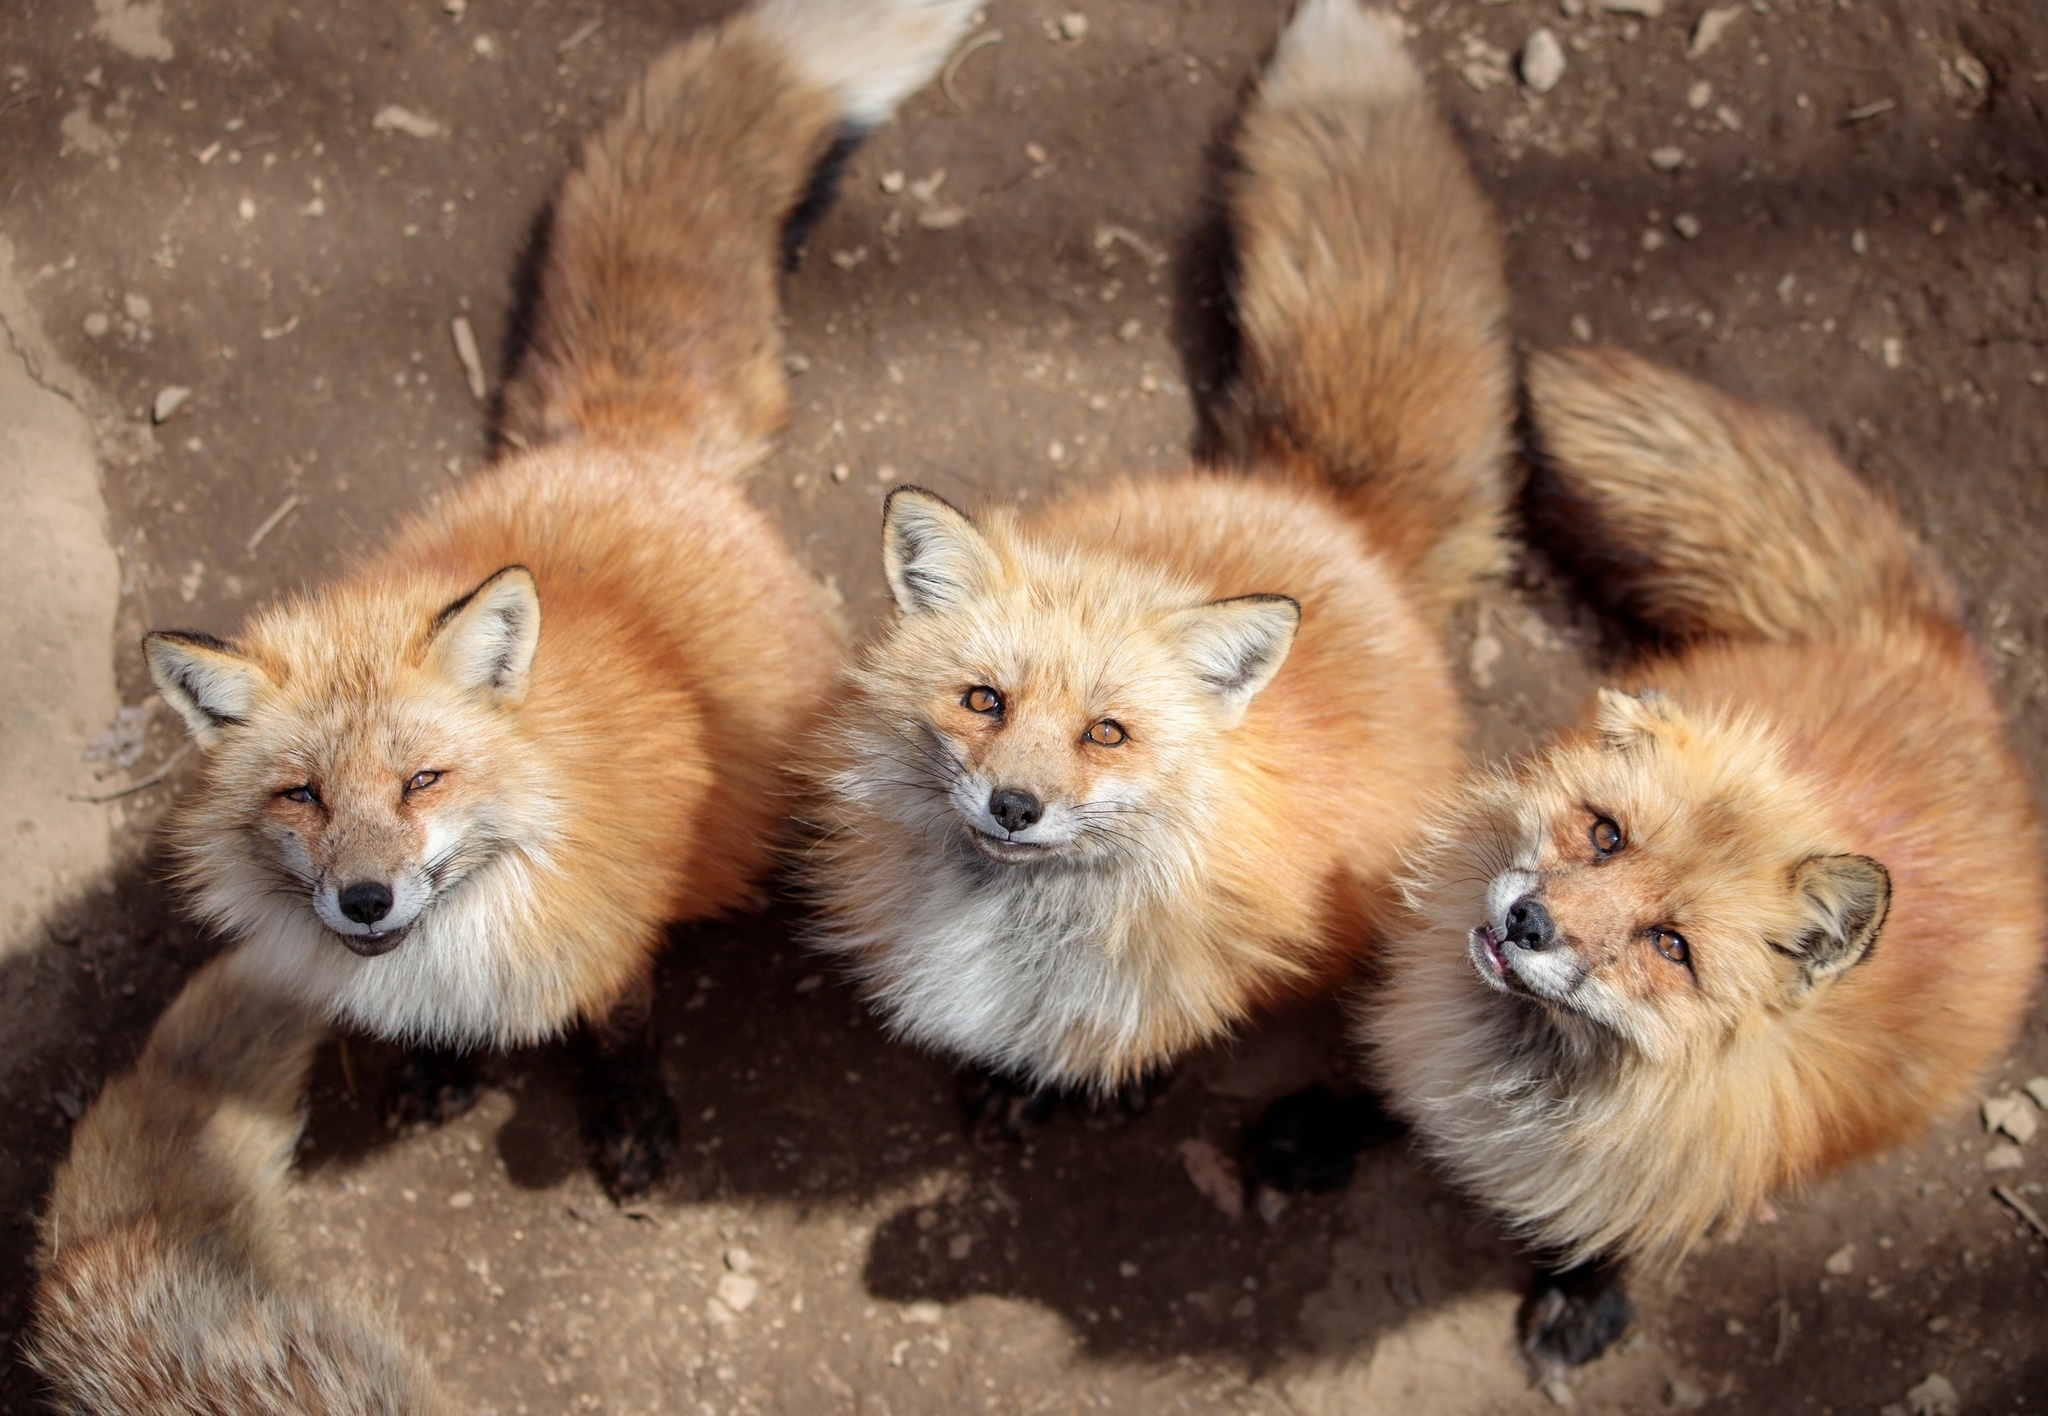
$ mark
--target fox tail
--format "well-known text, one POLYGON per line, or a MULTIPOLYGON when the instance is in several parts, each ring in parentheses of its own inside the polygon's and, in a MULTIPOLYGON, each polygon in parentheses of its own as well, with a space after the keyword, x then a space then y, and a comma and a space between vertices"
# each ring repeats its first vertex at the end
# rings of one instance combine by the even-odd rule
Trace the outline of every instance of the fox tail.
POLYGON ((749 464, 788 416, 776 280, 826 203, 846 154, 935 72, 973 16, 976 0, 755 0, 754 5, 657 57, 616 118, 590 140, 558 195, 540 259, 527 346, 504 393, 499 438, 514 449, 574 437, 661 442, 737 469, 749 464))
POLYGON ((108 1085, 77 1127, 42 1224, 28 1359, 50 1384, 54 1409, 79 1416, 148 1412, 189 1416, 367 1415, 452 1411, 423 1363, 372 1311, 307 1290, 293 1274, 281 1214, 307 1070, 326 1027, 293 1006, 252 991, 235 977, 231 956, 211 963, 191 980, 158 1023, 134 1069, 108 1085))
POLYGON ((1345 494, 1375 544, 1410 569, 1439 608, 1461 601, 1505 562, 1515 390, 1502 241, 1493 214, 1402 44, 1399 18, 1346 0, 1301 0, 1243 115, 1227 197, 1237 259, 1236 317, 1242 342, 1232 411, 1244 420, 1254 454, 1326 480, 1345 494))
POLYGON ((1684 375, 1616 349, 1539 353, 1528 366, 1528 401, 1538 471, 1531 487, 1536 539, 1601 587, 1621 611, 1653 631, 1677 639, 1722 635, 1787 640, 1811 636, 1869 613, 1955 616, 1954 591, 1919 541, 1882 499, 1855 479, 1821 437, 1796 417, 1747 405, 1684 375))

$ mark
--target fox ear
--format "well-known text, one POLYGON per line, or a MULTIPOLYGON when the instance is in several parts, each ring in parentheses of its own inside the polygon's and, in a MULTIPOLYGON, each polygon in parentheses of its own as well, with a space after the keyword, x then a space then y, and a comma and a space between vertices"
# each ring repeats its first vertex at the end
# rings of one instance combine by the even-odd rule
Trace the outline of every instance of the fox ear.
POLYGON ((525 696, 540 631, 540 604, 534 577, 525 567, 516 565, 501 569, 468 594, 441 610, 431 634, 432 667, 460 688, 489 691, 501 702, 516 704, 525 696))
POLYGON ((1811 856, 1797 868, 1793 881, 1807 925, 1788 951, 1801 965, 1809 985, 1841 973, 1868 957, 1885 921, 1892 895, 1889 873, 1878 861, 1862 855, 1839 854, 1811 856))
POLYGON ((260 693, 270 685, 267 675, 255 662, 242 656, 222 640, 200 633, 160 631, 145 635, 143 645, 148 665, 160 695, 179 713, 201 749, 210 750, 219 743, 225 728, 245 722, 260 693))
POLYGON ((1284 595, 1262 594, 1223 600, 1173 614, 1167 622, 1178 640, 1186 662, 1221 705, 1228 727, 1237 725, 1253 698, 1273 679, 1286 659, 1300 622, 1301 611, 1298 602, 1284 595))
POLYGON ((1620 750, 1653 732, 1661 725, 1668 725, 1678 721, 1678 709, 1671 699, 1659 690, 1647 689, 1632 693, 1602 687, 1598 692, 1595 725, 1604 746, 1620 750))
POLYGON ((883 557, 885 574, 899 610, 905 615, 957 609, 988 583, 994 564, 994 552, 972 521, 937 495, 915 486, 901 486, 889 493, 884 509, 883 557))

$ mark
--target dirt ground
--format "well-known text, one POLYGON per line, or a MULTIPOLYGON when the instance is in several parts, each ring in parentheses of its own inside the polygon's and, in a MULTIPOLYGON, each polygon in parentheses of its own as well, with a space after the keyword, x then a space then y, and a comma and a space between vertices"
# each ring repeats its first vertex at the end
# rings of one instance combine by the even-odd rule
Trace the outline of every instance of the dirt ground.
MULTIPOLYGON (((9 1, 0 15, 0 449, 9 531, 0 921, 0 1412, 33 1410, 35 1386, 10 1353, 25 1312, 34 1216, 73 1119, 212 943, 180 920, 151 833, 191 768, 171 713, 154 712, 136 641, 152 625, 230 632, 251 609, 321 577, 483 456, 488 412, 468 391, 449 323, 464 315, 495 365, 525 237, 575 147, 660 44, 725 8, 692 0, 9 1), (143 781, 170 762, 163 781, 104 804, 74 801, 143 781)), ((1294 1017, 1184 1068, 1153 1109, 1129 1121, 1059 1116, 1027 1146, 978 1150, 963 1137, 949 1068, 892 1044, 774 914, 679 934, 662 977, 670 1081, 686 1112, 681 1173, 645 1207, 613 1208, 585 1166, 565 1057, 548 1050, 498 1060, 484 1104, 437 1136, 393 1143, 376 1117, 391 1051, 354 1039, 322 1059, 296 1211, 315 1273, 380 1294, 479 1412, 1500 1412, 1548 1410, 1510 1344, 1524 1261, 1400 1144, 1367 1154, 1347 1191, 1230 1223, 1186 1179, 1178 1147, 1199 1137, 1230 1151, 1265 1101, 1341 1063, 1328 1016, 1294 1017)), ((1400 0, 1420 53, 1507 222, 1525 342, 1613 341, 1805 413, 1922 528, 1959 579, 2040 794, 2048 754, 2048 12, 2034 0, 1743 0, 1706 51, 1688 57, 1702 0, 1600 4, 1400 0), (1563 80, 1539 98, 1516 79, 1512 56, 1539 26, 1562 40, 1563 80)), ((892 478, 984 504, 1186 459, 1218 348, 1207 199, 1214 142, 1285 12, 1276 0, 994 0, 973 51, 862 150, 787 293, 797 416, 754 488, 862 628, 881 612, 876 512, 892 478), (967 215, 941 231, 916 218, 942 205, 967 215)), ((1959 1111, 1909 1150, 1815 1189, 1648 1292, 1634 1337, 1572 1383, 1587 1411, 1936 1412, 1940 1374, 1972 1414, 2048 1408, 2048 1246, 1991 1195, 1996 1182, 2048 1210, 2048 1138, 1993 1175, 1977 1117, 1959 1111)), ((1485 752, 1512 753, 1573 710, 1601 653, 1601 629, 1555 588, 1538 555, 1467 624, 1485 752)), ((2040 1007, 1986 1095, 2048 1072, 2048 1008, 2040 1007)))

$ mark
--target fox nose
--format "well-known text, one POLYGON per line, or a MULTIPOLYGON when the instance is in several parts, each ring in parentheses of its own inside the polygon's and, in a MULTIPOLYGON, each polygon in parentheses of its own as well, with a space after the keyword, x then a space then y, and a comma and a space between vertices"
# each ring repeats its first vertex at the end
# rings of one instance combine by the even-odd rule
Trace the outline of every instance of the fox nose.
POLYGON ((374 924, 388 915, 394 900, 392 891, 381 882, 367 881, 349 885, 339 892, 338 901, 342 914, 350 920, 366 926, 374 924))
POLYGON ((1014 833, 1029 827, 1041 819, 1043 812, 1042 803, 1031 792, 1008 787, 993 791, 989 803, 989 814, 1007 831, 1014 833))
POLYGON ((1550 947, 1555 940, 1555 924, 1544 905, 1532 897, 1525 897, 1509 907, 1505 918, 1507 942, 1529 951, 1541 951, 1550 947))

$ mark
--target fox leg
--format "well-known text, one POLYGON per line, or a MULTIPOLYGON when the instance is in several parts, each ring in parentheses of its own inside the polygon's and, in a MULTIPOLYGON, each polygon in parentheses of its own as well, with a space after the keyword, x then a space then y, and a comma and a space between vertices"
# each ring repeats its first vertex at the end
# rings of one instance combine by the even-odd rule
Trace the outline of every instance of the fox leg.
POLYGON ((1236 265, 1235 316, 1241 339, 1238 373, 1224 415, 1243 421, 1236 437, 1252 455, 1332 484, 1347 497, 1372 543, 1411 573, 1426 598, 1444 608, 1464 598, 1504 562, 1515 388, 1502 238, 1493 214, 1403 45, 1399 16, 1346 0, 1301 0, 1242 116, 1226 197, 1236 265))
POLYGON ((653 1019, 654 988, 651 969, 618 1001, 604 1018, 586 1025, 581 1040, 582 1082, 586 1100, 585 1119, 600 1178, 613 1198, 623 1200, 645 1193, 663 1178, 679 1144, 680 1121, 661 1069, 660 1045, 653 1019))
POLYGON ((1329 1192, 1343 1188, 1351 1180, 1358 1154, 1366 1148, 1401 1136, 1406 1128, 1383 1110, 1378 1097, 1368 1092, 1340 1098, 1321 1084, 1273 1102, 1253 1127, 1246 1139, 1246 1167, 1255 1188, 1284 1194, 1329 1192))
POLYGON ((1539 1372, 1552 1372, 1592 1362, 1623 1336, 1634 1318, 1635 1307, 1627 1292, 1625 1267, 1619 1260, 1597 1259, 1566 1268, 1539 1267, 1530 1291, 1519 1308, 1518 1325, 1522 1349, 1539 1372))
POLYGON ((937 69, 973 15, 976 0, 760 0, 656 58, 615 119, 591 139, 559 193, 537 273, 536 300, 525 355, 505 390, 500 434, 513 448, 576 437, 651 442, 738 471, 750 463, 788 416, 776 284, 786 241, 817 213, 849 145, 880 124, 937 69))
POLYGON ((480 1099, 483 1085, 483 1056, 476 1051, 422 1047, 410 1050, 385 1103, 385 1124, 392 1133, 404 1136, 425 1133, 467 1114, 480 1099))

